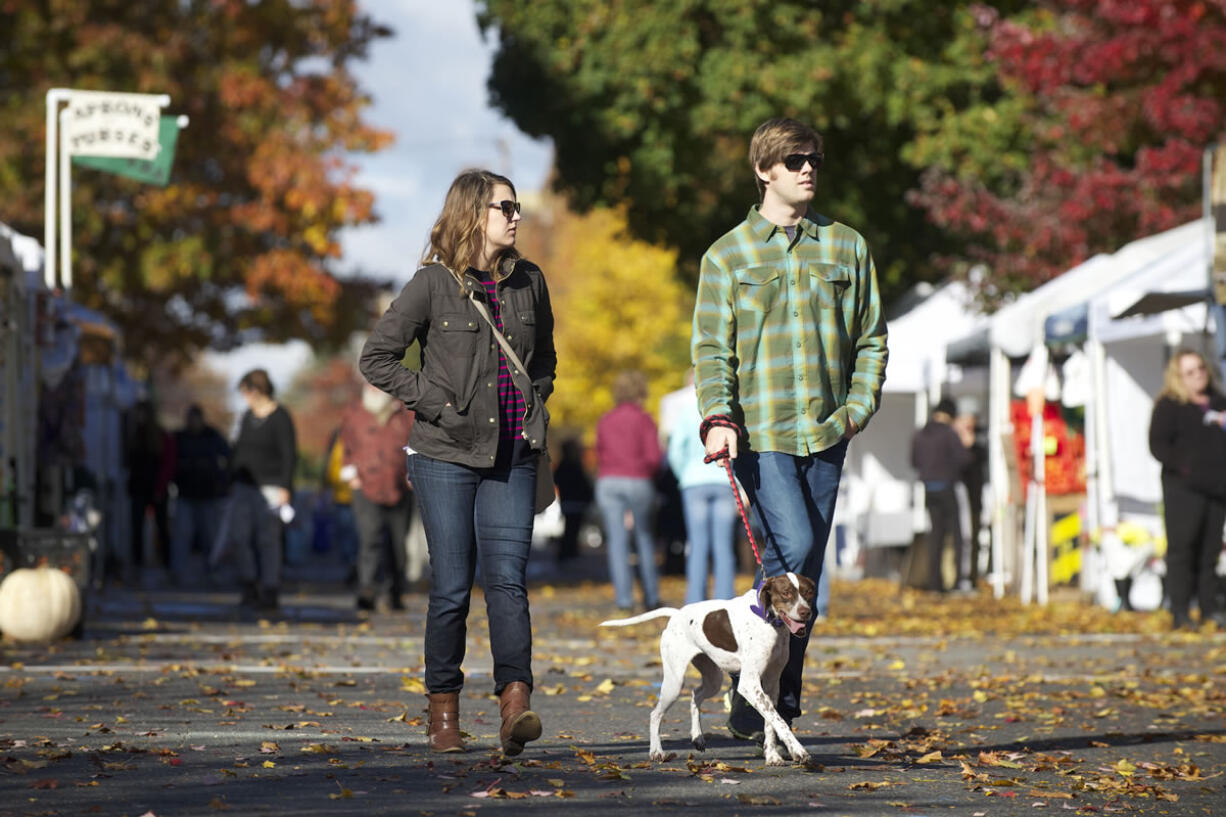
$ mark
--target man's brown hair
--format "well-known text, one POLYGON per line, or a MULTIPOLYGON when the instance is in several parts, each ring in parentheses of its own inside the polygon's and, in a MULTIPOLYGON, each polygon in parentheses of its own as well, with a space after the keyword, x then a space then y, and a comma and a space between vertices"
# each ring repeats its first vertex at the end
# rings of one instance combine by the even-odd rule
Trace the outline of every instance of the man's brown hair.
MULTIPOLYGON (((761 124, 754 133, 750 143, 749 156, 751 167, 755 170, 767 171, 790 154, 799 152, 810 143, 818 153, 823 152, 823 143, 821 135, 811 127, 791 118, 773 118, 761 124)), ((758 188, 760 197, 764 195, 765 184, 755 171, 754 178, 758 188)))

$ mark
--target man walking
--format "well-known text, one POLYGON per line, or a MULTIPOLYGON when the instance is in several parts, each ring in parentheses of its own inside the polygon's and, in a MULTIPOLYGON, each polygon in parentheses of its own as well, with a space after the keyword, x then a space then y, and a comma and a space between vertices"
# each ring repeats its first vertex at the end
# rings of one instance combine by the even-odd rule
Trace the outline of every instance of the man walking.
MULTIPOLYGON (((753 133, 749 157, 762 200, 742 222, 712 245, 702 259, 693 326, 692 353, 702 423, 700 430, 708 455, 727 450, 765 538, 758 578, 794 572, 819 582, 848 440, 865 426, 878 407, 887 356, 885 322, 878 293, 875 269, 865 240, 853 229, 808 209, 823 160, 821 135, 792 119, 771 119, 753 133)), ((801 676, 808 634, 791 640, 790 658, 781 676, 777 711, 790 724, 800 713, 801 676)), ((737 737, 761 740, 762 717, 734 690, 728 728, 737 737)))
POLYGON ((375 609, 376 581, 382 556, 387 551, 390 577, 390 605, 393 610, 403 610, 402 596, 406 580, 406 557, 405 542, 412 514, 412 497, 406 479, 406 459, 404 451, 415 417, 399 400, 373 386, 365 383, 359 401, 349 407, 341 420, 340 437, 345 453, 345 466, 341 470, 341 476, 352 490, 352 505, 358 529, 357 585, 357 610, 367 612, 375 609))
POLYGON ((925 503, 930 519, 930 532, 926 542, 927 548, 926 573, 927 589, 941 594, 946 590, 941 570, 946 534, 952 534, 958 574, 955 586, 959 586, 966 577, 963 573, 963 555, 964 543, 960 521, 959 504, 955 489, 956 483, 970 460, 970 452, 963 439, 952 425, 957 410, 954 401, 944 397, 936 406, 928 423, 913 436, 911 452, 911 462, 925 488, 925 503))
POLYGON ((197 574, 191 569, 191 552, 197 548, 207 556, 215 539, 219 522, 223 515, 228 486, 230 446, 218 430, 205 422, 202 408, 194 403, 188 409, 184 428, 175 434, 175 461, 173 481, 178 490, 173 519, 170 566, 174 580, 181 585, 189 585, 197 574))

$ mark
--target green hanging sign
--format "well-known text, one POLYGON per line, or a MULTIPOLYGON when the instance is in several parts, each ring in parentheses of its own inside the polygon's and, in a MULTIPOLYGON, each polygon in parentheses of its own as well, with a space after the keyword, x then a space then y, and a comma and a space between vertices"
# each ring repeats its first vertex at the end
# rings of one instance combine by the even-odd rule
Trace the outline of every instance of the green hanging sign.
POLYGON ((169 180, 179 129, 176 116, 161 116, 159 126, 159 139, 160 149, 155 159, 149 160, 118 157, 91 156, 73 155, 71 160, 74 164, 104 171, 160 186, 166 186, 169 180))

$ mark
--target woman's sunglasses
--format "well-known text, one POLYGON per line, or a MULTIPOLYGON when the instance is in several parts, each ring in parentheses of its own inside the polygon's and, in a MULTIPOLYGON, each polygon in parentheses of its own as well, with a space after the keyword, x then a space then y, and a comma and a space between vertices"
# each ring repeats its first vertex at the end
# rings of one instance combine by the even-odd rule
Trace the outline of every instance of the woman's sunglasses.
POLYGON ((784 157, 783 162, 787 170, 794 172, 799 172, 807 161, 813 169, 815 171, 821 168, 823 163, 823 154, 815 152, 806 154, 800 153, 790 154, 784 157))
POLYGON ((500 209, 502 213, 507 220, 511 220, 515 214, 521 213, 521 205, 518 201, 506 200, 491 203, 487 206, 492 209, 500 209))

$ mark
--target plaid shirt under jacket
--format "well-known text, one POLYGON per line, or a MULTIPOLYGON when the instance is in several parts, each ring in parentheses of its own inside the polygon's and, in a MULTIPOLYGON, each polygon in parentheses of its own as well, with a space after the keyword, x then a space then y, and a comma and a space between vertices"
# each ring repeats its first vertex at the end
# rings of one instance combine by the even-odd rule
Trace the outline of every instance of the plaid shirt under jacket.
POLYGON ((754 205, 743 222, 715 242, 702 259, 693 325, 692 350, 699 404, 703 417, 722 414, 734 418, 747 432, 749 449, 805 456, 831 448, 843 438, 850 417, 862 430, 878 407, 887 359, 887 331, 877 286, 875 269, 865 240, 853 229, 815 213, 804 217, 790 242, 784 229, 766 220, 754 205))

